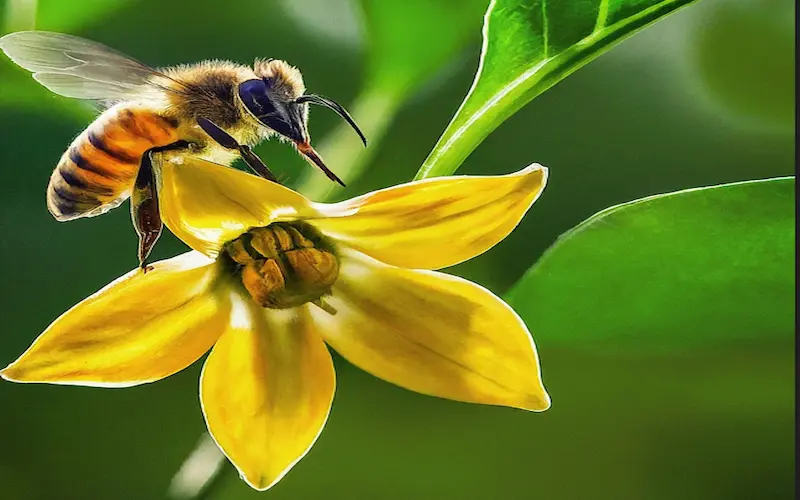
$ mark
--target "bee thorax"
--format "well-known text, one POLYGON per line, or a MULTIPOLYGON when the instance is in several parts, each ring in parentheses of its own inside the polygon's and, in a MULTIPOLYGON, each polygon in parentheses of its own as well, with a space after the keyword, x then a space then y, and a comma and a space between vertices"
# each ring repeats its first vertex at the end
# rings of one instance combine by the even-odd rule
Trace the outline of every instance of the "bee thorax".
POLYGON ((243 285, 255 302, 265 308, 282 309, 296 307, 309 302, 318 303, 323 296, 328 295, 338 276, 339 264, 331 246, 310 226, 304 223, 275 223, 263 228, 255 228, 225 246, 225 253, 237 266, 243 285))

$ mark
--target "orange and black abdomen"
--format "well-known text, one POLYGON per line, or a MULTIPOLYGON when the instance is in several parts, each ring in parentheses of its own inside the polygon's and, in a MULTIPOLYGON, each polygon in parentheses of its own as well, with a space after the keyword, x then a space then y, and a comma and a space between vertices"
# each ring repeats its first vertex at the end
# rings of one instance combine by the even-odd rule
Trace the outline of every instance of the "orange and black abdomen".
POLYGON ((137 108, 116 107, 106 111, 75 139, 60 160, 50 179, 47 191, 47 207, 57 220, 62 221, 102 214, 118 205, 130 195, 144 153, 152 148, 169 145, 179 140, 176 120, 164 117, 150 110, 137 108))

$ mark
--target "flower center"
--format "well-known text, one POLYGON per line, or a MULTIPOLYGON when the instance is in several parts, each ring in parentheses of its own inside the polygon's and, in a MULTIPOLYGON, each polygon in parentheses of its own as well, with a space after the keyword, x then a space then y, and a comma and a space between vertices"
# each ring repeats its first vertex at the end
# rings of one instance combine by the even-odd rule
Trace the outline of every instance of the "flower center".
POLYGON ((327 309, 321 298, 329 293, 338 276, 339 262, 332 248, 314 228, 303 222, 280 222, 261 228, 254 228, 225 246, 225 252, 238 266, 243 284, 253 299, 263 307, 277 309, 291 308, 310 302, 327 309))

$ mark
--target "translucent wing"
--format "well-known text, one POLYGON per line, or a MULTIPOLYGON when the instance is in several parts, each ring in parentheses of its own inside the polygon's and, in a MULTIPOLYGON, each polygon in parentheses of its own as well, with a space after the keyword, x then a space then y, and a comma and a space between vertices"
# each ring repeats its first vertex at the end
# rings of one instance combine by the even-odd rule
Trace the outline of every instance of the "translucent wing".
POLYGON ((127 56, 104 45, 81 38, 63 34, 43 31, 22 31, 9 34, 0 39, 0 48, 15 63, 33 73, 33 77, 44 86, 55 93, 68 97, 93 100, 112 100, 129 98, 153 87, 155 76, 165 77, 153 69, 127 56))

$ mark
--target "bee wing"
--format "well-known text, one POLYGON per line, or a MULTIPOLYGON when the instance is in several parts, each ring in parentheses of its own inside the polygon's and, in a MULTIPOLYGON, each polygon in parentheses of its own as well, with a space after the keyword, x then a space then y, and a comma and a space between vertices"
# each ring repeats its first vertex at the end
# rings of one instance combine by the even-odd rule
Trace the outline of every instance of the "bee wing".
POLYGON ((42 31, 22 31, 9 34, 0 39, 0 48, 15 63, 33 73, 33 77, 44 86, 55 93, 68 97, 91 100, 103 100, 128 99, 154 86, 154 77, 166 77, 144 64, 102 44, 64 34, 42 31))

